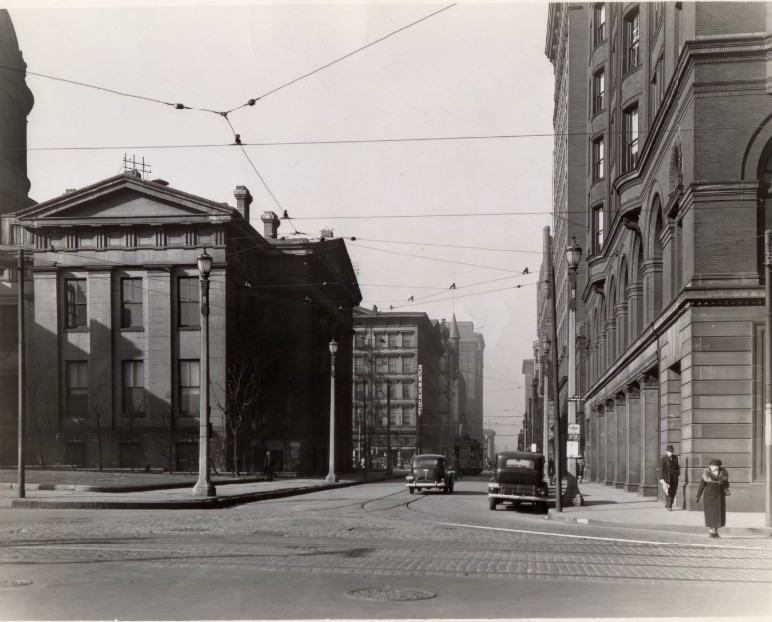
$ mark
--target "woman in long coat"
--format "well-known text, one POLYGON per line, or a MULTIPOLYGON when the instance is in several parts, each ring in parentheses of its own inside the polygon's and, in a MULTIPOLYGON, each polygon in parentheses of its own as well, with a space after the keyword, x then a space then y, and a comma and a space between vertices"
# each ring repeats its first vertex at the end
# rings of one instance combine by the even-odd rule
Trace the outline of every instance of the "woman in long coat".
POLYGON ((723 469, 721 461, 716 458, 709 462, 709 467, 703 471, 695 502, 700 503, 700 499, 704 494, 704 514, 705 526, 709 528, 709 537, 718 539, 718 528, 726 526, 726 505, 725 496, 729 494, 729 483, 727 470, 723 469))

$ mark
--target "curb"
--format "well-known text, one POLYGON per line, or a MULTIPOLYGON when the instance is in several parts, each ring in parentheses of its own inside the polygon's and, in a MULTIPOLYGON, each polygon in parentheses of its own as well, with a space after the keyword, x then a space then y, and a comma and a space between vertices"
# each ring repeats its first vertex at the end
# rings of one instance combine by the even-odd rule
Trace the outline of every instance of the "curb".
MULTIPOLYGON (((131 486, 93 486, 78 484, 25 484, 25 490, 93 492, 98 493, 123 493, 153 491, 169 489, 177 489, 191 487, 195 484, 195 479, 188 482, 157 484, 151 484, 131 486)), ((255 483, 265 481, 264 477, 254 477, 256 478, 228 479, 219 479, 214 482, 218 485, 255 483)), ((18 485, 14 483, 0 483, 0 490, 18 490, 18 485)))
MULTIPOLYGON (((11 499, 6 507, 13 509, 98 509, 141 510, 221 509, 248 503, 301 495, 316 492, 382 481, 389 478, 383 479, 344 482, 328 484, 324 483, 317 485, 260 492, 254 492, 220 497, 198 498, 192 498, 188 500, 168 501, 141 500, 133 501, 102 501, 98 500, 88 501, 72 501, 28 499, 11 499)), ((127 491, 124 487, 123 492, 127 491)))
MULTIPOLYGON (((573 517, 557 512, 551 508, 545 518, 547 520, 555 520, 583 525, 608 526, 629 529, 659 531, 674 531, 684 533, 696 533, 695 530, 702 530, 704 526, 640 523, 624 523, 617 521, 580 517, 573 517)), ((722 532, 728 535, 751 535, 772 538, 772 528, 760 527, 723 527, 722 532)))

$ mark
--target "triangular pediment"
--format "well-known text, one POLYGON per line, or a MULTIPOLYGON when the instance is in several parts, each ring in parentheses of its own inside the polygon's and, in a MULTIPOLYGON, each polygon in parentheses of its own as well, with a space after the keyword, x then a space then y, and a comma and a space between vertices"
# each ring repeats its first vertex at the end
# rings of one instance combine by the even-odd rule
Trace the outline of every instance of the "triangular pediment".
POLYGON ((173 222, 177 220, 208 220, 213 217, 228 218, 233 215, 235 209, 225 204, 217 203, 175 189, 165 185, 146 181, 126 175, 120 175, 88 187, 70 192, 61 196, 18 212, 20 222, 33 221, 39 226, 48 223, 76 222, 86 220, 91 224, 118 222, 124 224, 158 222, 173 222))

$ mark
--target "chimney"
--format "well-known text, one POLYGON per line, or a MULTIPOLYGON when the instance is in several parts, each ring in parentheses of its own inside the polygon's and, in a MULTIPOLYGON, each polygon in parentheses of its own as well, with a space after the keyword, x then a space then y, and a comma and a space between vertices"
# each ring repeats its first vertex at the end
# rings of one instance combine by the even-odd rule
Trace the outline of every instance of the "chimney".
POLYGON ((246 186, 237 186, 234 192, 234 196, 236 199, 236 207, 238 211, 247 222, 249 221, 249 207, 252 202, 253 198, 246 186))
POLYGON ((264 224, 264 232, 263 234, 266 239, 277 239, 277 232, 280 222, 276 214, 272 211, 267 211, 262 214, 261 219, 264 224))

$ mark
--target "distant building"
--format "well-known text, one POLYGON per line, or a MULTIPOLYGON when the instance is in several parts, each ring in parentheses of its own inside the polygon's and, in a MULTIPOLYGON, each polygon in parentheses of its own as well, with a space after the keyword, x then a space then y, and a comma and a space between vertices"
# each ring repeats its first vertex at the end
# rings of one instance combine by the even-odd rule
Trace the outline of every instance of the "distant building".
MULTIPOLYGON (((562 393, 558 413, 565 412, 567 287, 564 245, 575 224, 584 228, 577 241, 585 249, 579 272, 577 315, 585 317, 585 330, 578 329, 577 351, 578 389, 582 395, 585 478, 646 495, 662 495, 657 484, 659 457, 668 443, 674 445, 683 465, 679 498, 686 509, 692 509, 700 474, 711 458, 720 458, 732 476, 732 510, 762 511, 764 505, 766 472, 764 461, 764 376, 764 231, 772 228, 772 121, 769 96, 769 48, 772 5, 760 2, 551 3, 546 51, 555 68, 555 156, 553 245, 555 262, 559 369, 554 371, 562 393)), ((539 338, 546 332, 543 297, 540 293, 539 338)))
POLYGON ((386 447, 391 445, 392 467, 397 468, 407 463, 416 452, 440 452, 445 441, 443 437, 447 415, 441 408, 441 385, 443 377, 439 363, 443 355, 443 343, 437 326, 422 312, 385 312, 356 308, 354 312, 355 339, 354 344, 354 398, 352 414, 354 432, 355 462, 361 465, 362 459, 368 456, 367 465, 376 468, 386 468, 386 447))
POLYGON ((474 322, 470 321, 457 322, 460 337, 459 342, 459 367, 466 384, 466 408, 462 415, 463 433, 458 436, 467 436, 482 443, 483 439, 483 414, 484 392, 484 379, 483 375, 485 342, 482 334, 474 330, 474 322))

